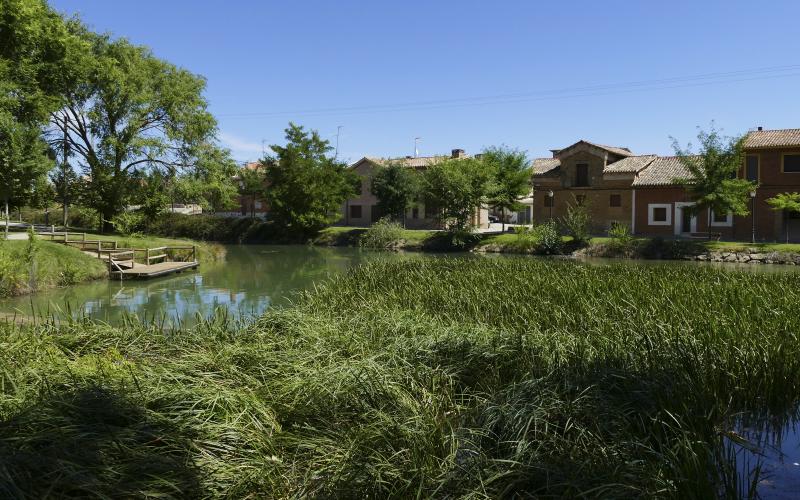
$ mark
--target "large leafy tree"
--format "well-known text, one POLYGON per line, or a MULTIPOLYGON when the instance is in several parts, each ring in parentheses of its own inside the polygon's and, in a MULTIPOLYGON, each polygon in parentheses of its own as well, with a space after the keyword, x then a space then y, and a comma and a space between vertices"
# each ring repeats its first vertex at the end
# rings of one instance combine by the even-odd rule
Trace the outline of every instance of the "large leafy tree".
POLYGON ((326 140, 321 139, 317 131, 306 132, 301 126, 291 123, 285 131, 287 144, 269 146, 274 154, 266 157, 262 162, 265 168, 266 193, 265 198, 269 204, 271 217, 279 226, 296 234, 311 234, 338 220, 340 207, 343 202, 356 194, 359 181, 357 174, 350 170, 345 163, 338 161, 329 154, 332 149, 326 140))
POLYGON ((699 151, 696 155, 691 152, 691 144, 685 149, 680 147, 678 142, 673 137, 673 148, 679 160, 688 172, 687 176, 675 179, 675 182, 683 186, 695 205, 687 209, 695 214, 708 209, 708 222, 710 227, 712 211, 719 214, 730 213, 743 216, 749 214, 749 192, 756 187, 752 182, 735 177, 744 160, 743 143, 744 137, 723 137, 712 125, 708 132, 702 130, 698 132, 699 151))
POLYGON ((789 243, 789 232, 788 215, 791 213, 800 213, 800 193, 793 192, 791 193, 781 193, 767 200, 767 203, 775 210, 783 211, 784 215, 783 220, 786 242, 789 243))
POLYGON ((376 166, 371 183, 371 192, 377 197, 379 210, 397 220, 403 219, 406 211, 420 196, 420 176, 416 171, 397 162, 392 162, 387 165, 376 166))
POLYGON ((72 155, 76 158, 86 177, 87 188, 84 202, 101 213, 104 230, 111 229, 111 220, 122 211, 142 184, 137 181, 142 172, 160 171, 170 179, 177 172, 195 165, 207 154, 215 132, 215 121, 208 111, 203 92, 206 82, 200 77, 157 58, 146 48, 133 45, 124 39, 112 40, 108 37, 85 32, 81 35, 90 42, 88 51, 73 58, 70 63, 80 67, 83 83, 66 95, 64 106, 50 116, 53 137, 57 142, 65 135, 72 155))
POLYGON ((485 204, 491 189, 493 177, 492 172, 486 169, 482 161, 471 158, 462 159, 446 159, 430 167, 424 174, 426 200, 439 208, 441 221, 452 231, 471 231, 471 219, 476 209, 485 204))
POLYGON ((528 158, 524 152, 501 147, 485 149, 480 158, 486 169, 493 173, 493 181, 488 196, 488 204, 502 211, 502 230, 505 231, 505 219, 506 211, 516 211, 525 207, 518 200, 531 192, 531 172, 528 158))
POLYGON ((76 22, 66 22, 42 0, 0 0, 0 195, 7 215, 9 206, 17 206, 30 201, 33 189, 53 164, 41 136, 41 127, 46 121, 49 112, 60 107, 63 93, 75 84, 75 74, 66 62, 70 54, 80 51, 82 44, 70 29, 76 22))
POLYGON ((237 172, 237 164, 232 158, 229 150, 208 146, 207 151, 200 155, 197 162, 175 180, 173 190, 175 199, 185 203, 197 203, 210 212, 215 212, 232 208, 238 193, 235 177, 237 172))

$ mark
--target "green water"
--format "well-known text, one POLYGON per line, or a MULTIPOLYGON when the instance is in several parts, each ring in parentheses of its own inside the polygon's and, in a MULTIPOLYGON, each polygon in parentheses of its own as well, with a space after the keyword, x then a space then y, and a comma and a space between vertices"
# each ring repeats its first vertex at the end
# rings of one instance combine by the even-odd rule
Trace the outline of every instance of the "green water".
POLYGON ((218 308, 223 308, 232 316, 244 319, 260 314, 270 306, 287 304, 298 291, 309 289, 316 283, 364 262, 380 258, 404 259, 422 258, 422 254, 403 254, 387 252, 372 252, 349 248, 324 248, 301 246, 250 245, 228 247, 225 262, 201 265, 198 270, 152 280, 98 281, 65 288, 45 291, 33 295, 0 300, 0 314, 6 316, 15 315, 28 318, 46 316, 60 318, 82 315, 116 324, 126 315, 133 315, 150 320, 154 318, 174 324, 179 317, 185 325, 193 323, 198 315, 206 318, 218 308))
MULTIPOLYGON (((129 280, 122 282, 105 280, 37 293, 33 295, 0 300, 0 316, 31 318, 44 316, 57 318, 86 316, 115 324, 128 314, 148 320, 156 319, 175 326, 179 318, 184 325, 195 323, 197 316, 206 317, 223 308, 229 316, 245 320, 263 313, 269 306, 289 304, 296 292, 309 289, 332 275, 345 272, 352 267, 376 259, 417 259, 462 257, 466 254, 434 254, 364 251, 353 248, 332 248, 301 246, 250 245, 228 246, 225 262, 201 265, 198 270, 147 281, 129 280)), ((715 264, 690 262, 630 261, 594 259, 586 262, 590 265, 631 265, 642 266, 665 265, 677 266, 696 265, 706 266, 715 264)), ((758 272, 797 272, 797 266, 716 265, 723 267, 758 272)), ((509 258, 502 255, 493 254, 478 258, 509 258)))

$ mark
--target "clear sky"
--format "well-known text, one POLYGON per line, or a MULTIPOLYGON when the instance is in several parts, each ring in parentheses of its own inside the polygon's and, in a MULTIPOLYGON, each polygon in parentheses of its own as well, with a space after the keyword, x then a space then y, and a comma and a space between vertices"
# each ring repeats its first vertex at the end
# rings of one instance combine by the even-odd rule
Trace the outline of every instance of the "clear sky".
POLYGON ((414 137, 420 137, 420 155, 441 154, 460 147, 472 154, 487 146, 504 144, 527 151, 533 158, 581 139, 631 148, 636 153, 671 154, 670 135, 685 143, 695 137, 697 126, 707 127, 712 120, 727 134, 738 134, 760 125, 766 128, 800 128, 800 1, 643 1, 352 1, 138 0, 134 1, 50 0, 56 10, 79 15, 92 28, 151 47, 156 55, 208 78, 207 97, 220 126, 219 138, 239 160, 258 159, 263 145, 283 141, 283 129, 290 120, 315 129, 333 143, 341 125, 339 157, 353 161, 363 156, 399 156, 413 153, 414 137))

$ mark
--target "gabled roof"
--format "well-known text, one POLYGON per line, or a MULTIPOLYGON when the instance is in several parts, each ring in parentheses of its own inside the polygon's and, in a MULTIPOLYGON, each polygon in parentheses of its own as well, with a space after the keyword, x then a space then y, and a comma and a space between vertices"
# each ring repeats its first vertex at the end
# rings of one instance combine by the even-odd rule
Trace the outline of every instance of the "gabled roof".
POLYGON ((647 167, 657 156, 655 155, 638 155, 636 156, 629 156, 607 165, 602 172, 606 173, 636 173, 647 167))
POLYGON ((746 149, 751 148, 789 147, 800 146, 800 129, 780 129, 778 130, 762 130, 752 131, 747 134, 744 141, 744 146, 746 149))
MULTIPOLYGON (((667 157, 655 157, 637 176, 633 182, 633 187, 642 186, 657 186, 676 185, 675 180, 680 178, 685 179, 692 177, 690 172, 677 156, 671 156, 667 157)), ((699 158, 699 156, 695 156, 692 158, 699 158)))
POLYGON ((551 173, 555 173, 556 169, 560 166, 560 160, 557 158, 535 158, 532 163, 532 170, 534 176, 538 176, 551 173))
POLYGON ((364 157, 351 165, 352 168, 364 161, 368 161, 377 165, 386 165, 392 163, 396 163, 402 166, 412 168, 420 168, 429 166, 441 161, 452 158, 450 156, 443 155, 441 156, 412 157, 391 158, 369 157, 364 157))
POLYGON ((634 155, 628 148, 612 146, 608 146, 594 143, 584 140, 579 140, 579 141, 561 150, 553 150, 554 156, 560 157, 567 151, 580 145, 584 144, 601 149, 616 155, 625 157, 634 155))

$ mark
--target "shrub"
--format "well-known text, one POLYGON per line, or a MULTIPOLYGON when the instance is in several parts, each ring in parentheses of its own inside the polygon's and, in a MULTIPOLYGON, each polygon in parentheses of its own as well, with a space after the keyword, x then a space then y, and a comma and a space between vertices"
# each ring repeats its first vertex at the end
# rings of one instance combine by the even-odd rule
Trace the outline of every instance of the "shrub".
POLYGON ((562 224, 567 235, 572 236, 575 242, 581 244, 587 242, 589 238, 589 228, 591 219, 588 207, 586 205, 577 203, 568 206, 567 213, 562 219, 562 224))
POLYGON ((113 218, 112 224, 117 232, 124 236, 134 236, 142 232, 145 228, 146 218, 144 213, 137 211, 127 211, 121 213, 113 218))
POLYGON ((168 237, 187 238, 196 240, 241 243, 254 243, 274 241, 278 236, 275 232, 273 223, 256 218, 249 218, 223 217, 212 215, 190 215, 166 213, 146 222, 145 233, 168 237))
POLYGON ((89 229, 96 229, 100 227, 100 222, 101 218, 99 212, 93 209, 85 207, 71 206, 68 211, 68 225, 71 227, 89 229))
POLYGON ((517 249, 526 251, 536 247, 539 243, 539 239, 535 229, 527 226, 514 226, 515 239, 514 246, 517 249))
POLYGON ((627 224, 618 222, 613 222, 608 231, 608 235, 611 239, 610 246, 615 250, 624 253, 630 253, 633 249, 633 237, 627 224))
POLYGON ((554 221, 550 221, 535 227, 534 232, 537 243, 537 248, 540 253, 547 254, 557 254, 561 252, 563 245, 563 241, 554 221))
POLYGON ((359 246, 367 248, 390 248, 397 245, 403 238, 403 227, 398 223, 393 221, 388 217, 384 217, 379 220, 364 232, 359 239, 359 246))

